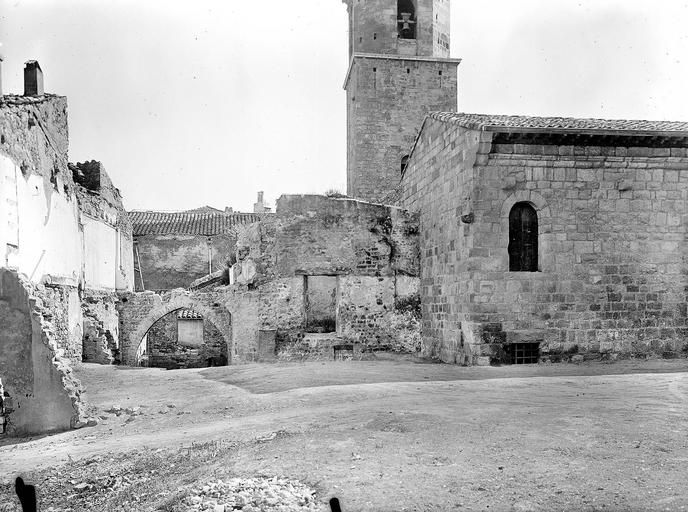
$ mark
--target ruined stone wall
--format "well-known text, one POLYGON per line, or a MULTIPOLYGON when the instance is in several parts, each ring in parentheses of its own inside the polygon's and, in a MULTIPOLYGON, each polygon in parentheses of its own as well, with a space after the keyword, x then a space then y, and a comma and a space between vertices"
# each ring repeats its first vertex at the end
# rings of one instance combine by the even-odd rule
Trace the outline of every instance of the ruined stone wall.
POLYGON ((278 202, 276 216, 239 230, 238 262, 234 270, 239 272, 236 283, 257 289, 260 297, 261 330, 275 330, 277 350, 301 342, 308 332, 326 332, 330 329, 308 324, 325 314, 325 310, 332 306, 335 325, 331 329, 342 339, 363 343, 370 349, 388 348, 396 343, 392 317, 396 314, 395 301, 418 293, 418 227, 416 218, 397 208, 351 200, 327 198, 322 196, 283 196, 278 202), (254 277, 250 282, 241 279, 247 268, 254 277), (316 288, 326 282, 328 290, 316 288))
POLYGON ((539 342, 542 356, 556 361, 576 355, 586 357, 644 355, 675 356, 686 352, 686 266, 683 249, 688 181, 688 160, 685 149, 667 148, 492 144, 490 132, 478 133, 429 119, 403 183, 403 204, 413 211, 421 211, 423 334, 427 350, 447 361, 480 363, 504 361, 509 343, 539 342), (518 202, 527 202, 537 210, 539 225, 539 272, 509 272, 509 211, 518 202))
POLYGON ((77 288, 66 286, 46 286, 43 290, 43 298, 46 320, 50 321, 53 327, 55 344, 64 351, 63 356, 72 361, 81 361, 83 330, 83 318, 80 295, 77 288))
POLYGON ((110 293, 87 291, 82 295, 83 325, 82 360, 86 362, 104 364, 112 364, 119 361, 119 316, 116 308, 117 296, 110 293))
MULTIPOLYGON (((95 162, 73 166, 67 163, 68 137, 66 98, 50 95, 36 97, 2 96, 0 102, 0 267, 17 269, 28 277, 31 282, 47 284, 45 299, 46 313, 56 332, 55 341, 69 360, 80 361, 82 357, 83 312, 78 304, 82 294, 133 289, 133 271, 131 226, 123 207, 120 195, 99 163, 95 162), (91 172, 97 166, 97 172, 85 180, 82 171, 91 172), (98 180, 89 179, 97 174, 98 180)), ((99 322, 111 322, 106 317, 99 322)))
POLYGON ((50 321, 52 314, 45 307, 44 297, 49 300, 50 294, 42 287, 32 287, 27 279, 20 277, 16 272, 0 269, 0 379, 3 389, 2 405, 3 413, 0 419, 0 430, 12 435, 29 435, 60 431, 87 425, 82 411, 80 383, 71 375, 71 370, 62 357, 63 350, 59 348, 55 338, 62 334, 50 321))
MULTIPOLYGON (((226 267, 228 259, 235 251, 236 237, 232 235, 216 235, 211 237, 187 235, 147 235, 137 237, 138 253, 140 259, 143 282, 146 290, 168 290, 188 287, 192 282, 209 274, 209 248, 212 252, 212 272, 216 271, 226 267), (210 247, 207 241, 210 237, 212 241, 210 247)), ((136 286, 138 291, 142 291, 140 279, 137 275, 136 286)))
POLYGON ((347 84, 347 137, 348 141, 347 192, 349 196, 377 202, 385 202, 400 182, 402 158, 409 153, 426 114, 431 111, 455 111, 457 107, 457 62, 445 61, 381 58, 365 57, 355 57, 347 84))
POLYGON ((281 196, 277 205, 277 215, 241 230, 239 249, 245 248, 250 251, 247 257, 255 261, 261 282, 297 275, 330 275, 353 274, 373 276, 392 276, 398 273, 413 275, 418 273, 417 225, 414 217, 397 208, 346 199, 336 199, 313 195, 281 196))

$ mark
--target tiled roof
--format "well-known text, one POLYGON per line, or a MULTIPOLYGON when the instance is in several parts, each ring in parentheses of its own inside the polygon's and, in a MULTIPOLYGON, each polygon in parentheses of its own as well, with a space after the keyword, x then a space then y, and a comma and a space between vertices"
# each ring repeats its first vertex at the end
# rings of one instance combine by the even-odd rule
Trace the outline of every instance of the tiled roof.
POLYGON ((568 132, 600 133, 613 132, 618 134, 639 135, 657 135, 663 133, 675 136, 688 136, 688 122, 662 121, 594 119, 580 118, 546 117, 518 116, 434 112, 429 114, 429 117, 446 122, 454 123, 469 129, 485 131, 568 132))
POLYGON ((157 235, 198 235, 209 236, 232 233, 234 226, 249 224, 260 220, 260 215, 249 213, 228 213, 220 212, 212 213, 178 212, 131 211, 129 215, 132 223, 134 236, 157 235))
POLYGON ((177 316, 178 319, 191 320, 202 320, 203 316, 195 311, 191 309, 182 309, 178 311, 177 316))

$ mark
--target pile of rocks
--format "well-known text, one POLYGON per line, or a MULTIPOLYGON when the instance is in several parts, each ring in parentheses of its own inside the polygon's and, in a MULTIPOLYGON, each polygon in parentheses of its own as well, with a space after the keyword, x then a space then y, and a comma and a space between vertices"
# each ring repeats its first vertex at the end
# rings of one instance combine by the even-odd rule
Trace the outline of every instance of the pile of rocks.
POLYGON ((274 477, 272 478, 236 478, 226 481, 218 480, 192 489, 191 494, 182 500, 188 510, 208 510, 214 512, 222 512, 238 510, 245 512, 290 512, 294 511, 305 512, 320 512, 326 510, 325 505, 316 501, 315 491, 300 482, 274 477))

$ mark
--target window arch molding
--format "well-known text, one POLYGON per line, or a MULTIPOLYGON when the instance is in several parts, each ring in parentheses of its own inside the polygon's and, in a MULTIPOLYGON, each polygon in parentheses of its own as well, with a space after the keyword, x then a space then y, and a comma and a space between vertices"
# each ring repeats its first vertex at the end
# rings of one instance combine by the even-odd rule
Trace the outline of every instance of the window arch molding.
POLYGON ((509 271, 509 255, 508 251, 510 230, 509 221, 509 217, 512 209, 518 203, 527 203, 535 209, 538 217, 538 235, 539 270, 543 272, 550 271, 553 267, 553 255, 550 249, 552 238, 552 216, 550 207, 545 199, 539 193, 532 191, 525 190, 514 192, 505 199, 502 205, 500 217, 500 246, 502 250, 502 267, 505 271, 509 271))

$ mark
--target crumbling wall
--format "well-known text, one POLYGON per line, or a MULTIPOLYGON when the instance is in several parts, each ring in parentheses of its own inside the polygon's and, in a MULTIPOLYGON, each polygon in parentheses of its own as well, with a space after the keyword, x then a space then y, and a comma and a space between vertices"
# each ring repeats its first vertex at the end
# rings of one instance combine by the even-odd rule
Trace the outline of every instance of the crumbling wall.
MULTIPOLYGON (((209 260, 209 250, 211 255, 212 270, 216 271, 226 267, 228 258, 235 250, 236 237, 232 234, 221 234, 210 237, 203 235, 178 235, 151 235, 137 236, 137 247, 141 268, 141 273, 146 290, 170 290, 178 288, 187 288, 195 281, 208 275, 211 267, 209 260)), ((136 284, 138 290, 142 292, 140 278, 136 284)))
POLYGON ((0 269, 0 376, 3 388, 2 419, 5 431, 11 435, 28 435, 60 431, 85 426, 87 422, 82 409, 80 384, 74 377, 55 340, 54 326, 46 319, 51 316, 39 295, 45 290, 30 285, 27 279, 14 271, 0 269))
POLYGON ((69 286, 47 285, 43 289, 44 316, 52 325, 55 335, 55 341, 59 348, 63 350, 63 356, 76 363, 81 360, 83 329, 84 322, 79 291, 77 288, 69 286))
POLYGON ((278 202, 276 215, 238 230, 237 262, 232 269, 232 281, 238 285, 257 290, 261 297, 261 330, 274 330, 278 350, 301 343, 307 333, 336 331, 338 338, 363 344, 369 349, 404 349, 418 343, 397 343, 402 329, 406 338, 419 337, 419 322, 395 318, 397 300, 418 293, 419 252, 417 218, 398 208, 352 200, 314 196, 282 196, 278 202), (334 302, 334 325, 330 326, 330 309, 334 302))
POLYGON ((116 306, 117 296, 111 293, 88 291, 84 293, 82 304, 83 318, 83 336, 81 357, 84 362, 104 364, 113 364, 119 360, 119 318, 116 306))
POLYGON ((80 210, 85 250, 84 259, 84 280, 86 289, 128 291, 133 290, 134 282, 133 257, 133 230, 129 216, 124 208, 120 191, 114 186, 102 163, 93 160, 85 163, 68 164, 74 180, 77 185, 76 192, 80 210))
POLYGON ((67 166, 67 107, 65 98, 46 95, 34 98, 11 96, 0 96, 0 217, 2 224, 0 231, 0 266, 16 268, 29 277, 32 282, 49 282, 78 286, 82 264, 82 242, 79 226, 79 211, 75 196, 75 186, 67 166))

